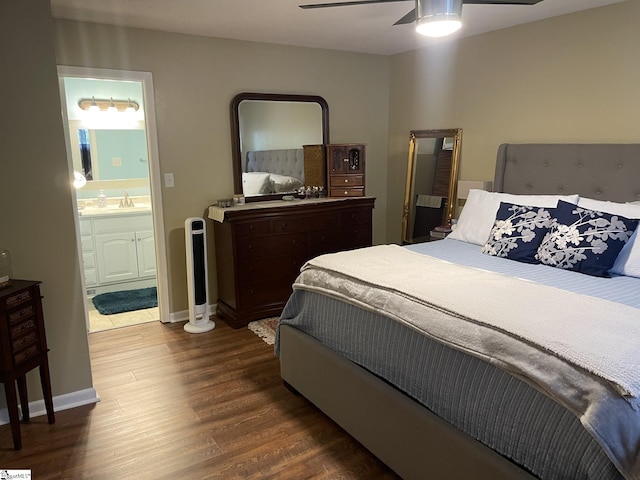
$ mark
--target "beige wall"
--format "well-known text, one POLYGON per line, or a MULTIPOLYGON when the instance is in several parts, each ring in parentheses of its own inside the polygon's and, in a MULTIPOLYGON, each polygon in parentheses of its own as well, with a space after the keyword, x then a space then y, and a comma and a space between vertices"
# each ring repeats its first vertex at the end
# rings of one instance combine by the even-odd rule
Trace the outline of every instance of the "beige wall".
POLYGON ((640 37, 637 21, 640 17, 640 1, 628 1, 622 3, 507 29, 391 57, 391 65, 387 240, 396 243, 400 238, 402 205, 408 150, 408 131, 414 129, 461 127, 463 131, 460 179, 492 180, 497 148, 500 143, 552 142, 640 142, 640 64, 637 53, 640 37))
MULTIPOLYGON (((206 209, 218 199, 233 195, 229 109, 230 102, 236 94, 244 91, 322 95, 329 104, 331 141, 336 142, 363 142, 367 144, 367 193, 378 198, 374 215, 374 242, 385 242, 387 137, 388 125, 388 57, 262 44, 65 21, 56 21, 56 51, 58 64, 102 68, 148 71, 153 74, 161 171, 175 173, 175 187, 162 191, 167 244, 171 313, 187 309, 184 237, 184 219, 191 216, 206 216, 206 209)), ((208 221, 211 303, 217 299, 212 223, 208 221)))
MULTIPOLYGON (((53 396, 91 388, 88 346, 84 316, 80 273, 72 207, 71 186, 65 149, 53 42, 53 24, 48 0, 3 0, 0 4, 0 86, 5 95, 0 123, 0 245, 12 253, 14 277, 42 281, 43 306, 48 344, 53 396)), ((28 374, 30 402, 42 398, 37 369, 28 374)), ((0 401, 4 405, 4 394, 0 401)))

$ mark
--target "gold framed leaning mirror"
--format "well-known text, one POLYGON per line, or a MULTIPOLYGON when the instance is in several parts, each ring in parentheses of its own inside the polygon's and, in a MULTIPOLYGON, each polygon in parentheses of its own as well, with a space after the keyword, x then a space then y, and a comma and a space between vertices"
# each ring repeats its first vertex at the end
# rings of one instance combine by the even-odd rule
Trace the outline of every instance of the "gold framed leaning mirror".
POLYGON ((450 226, 455 210, 457 184, 462 134, 462 128, 449 129, 419 130, 410 132, 408 165, 402 223, 402 243, 418 243, 431 240, 434 229, 443 230, 450 226))
POLYGON ((256 201, 276 199, 294 192, 305 183, 304 173, 305 167, 304 146, 321 146, 329 143, 329 120, 328 105, 325 99, 319 96, 309 95, 259 93, 245 92, 235 96, 231 103, 231 128, 234 193, 244 195, 247 201, 256 201))

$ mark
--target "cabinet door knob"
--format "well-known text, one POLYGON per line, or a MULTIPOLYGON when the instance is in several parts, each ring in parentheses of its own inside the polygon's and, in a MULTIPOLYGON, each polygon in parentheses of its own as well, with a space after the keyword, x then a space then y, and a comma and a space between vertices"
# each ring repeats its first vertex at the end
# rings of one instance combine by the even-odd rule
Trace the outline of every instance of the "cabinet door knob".
POLYGON ((348 183, 348 179, 345 178, 344 181, 346 183, 348 183))
POLYGON ((347 195, 348 195, 349 192, 345 190, 344 194, 347 195))

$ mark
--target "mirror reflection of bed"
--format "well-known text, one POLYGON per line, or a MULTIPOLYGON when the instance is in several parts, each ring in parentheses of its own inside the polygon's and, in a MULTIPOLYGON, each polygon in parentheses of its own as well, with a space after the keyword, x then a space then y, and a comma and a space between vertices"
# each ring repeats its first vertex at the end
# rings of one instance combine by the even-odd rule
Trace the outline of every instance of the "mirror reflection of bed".
POLYGON ((328 106, 322 97, 311 96, 258 93, 241 93, 234 98, 231 104, 231 114, 234 179, 234 190, 236 194, 243 194, 248 201, 267 200, 294 192, 304 185, 315 185, 323 181, 316 178, 309 179, 310 163, 314 163, 306 146, 321 146, 328 143, 328 106))

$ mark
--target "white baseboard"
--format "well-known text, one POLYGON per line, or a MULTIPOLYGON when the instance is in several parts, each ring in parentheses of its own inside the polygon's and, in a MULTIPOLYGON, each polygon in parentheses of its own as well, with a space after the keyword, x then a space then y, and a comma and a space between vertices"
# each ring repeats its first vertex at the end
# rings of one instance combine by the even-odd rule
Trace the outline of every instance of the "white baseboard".
MULTIPOLYGON (((169 323, 173 323, 184 322, 189 321, 189 310, 182 310, 184 311, 174 312, 169 314, 169 323)), ((217 308, 217 304, 212 304, 209 311, 211 315, 215 314, 217 308)))
MULTIPOLYGON (((97 392, 94 388, 87 389, 57 396, 53 398, 54 411, 57 412, 89 404, 100 402, 97 392)), ((29 411, 30 417, 35 417, 47 414, 46 411, 44 400, 38 400, 33 402, 29 402, 29 411)), ((9 416, 7 407, 0 410, 0 425, 9 424, 9 416)), ((20 411, 20 416, 23 414, 20 411)))

